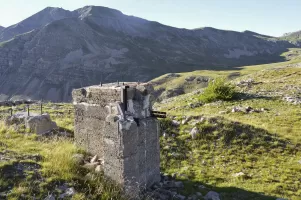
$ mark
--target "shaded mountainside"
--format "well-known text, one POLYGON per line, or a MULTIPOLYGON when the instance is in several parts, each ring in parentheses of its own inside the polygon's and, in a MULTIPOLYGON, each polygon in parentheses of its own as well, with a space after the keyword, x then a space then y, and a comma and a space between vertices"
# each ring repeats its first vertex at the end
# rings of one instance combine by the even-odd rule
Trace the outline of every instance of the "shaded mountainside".
POLYGON ((0 31, 2 31, 5 27, 0 26, 0 31))
POLYGON ((163 25, 157 22, 148 21, 140 18, 124 15, 120 11, 103 7, 88 6, 71 12, 57 8, 47 8, 17 24, 0 31, 0 38, 2 38, 0 45, 0 99, 8 98, 21 95, 35 99, 45 99, 55 101, 70 101, 72 89, 102 82, 121 81, 147 81, 164 73, 190 71, 200 69, 231 69, 232 67, 250 64, 277 62, 285 59, 279 55, 294 45, 286 41, 275 38, 254 33, 249 31, 245 32, 225 31, 207 27, 193 30, 180 29, 163 25))

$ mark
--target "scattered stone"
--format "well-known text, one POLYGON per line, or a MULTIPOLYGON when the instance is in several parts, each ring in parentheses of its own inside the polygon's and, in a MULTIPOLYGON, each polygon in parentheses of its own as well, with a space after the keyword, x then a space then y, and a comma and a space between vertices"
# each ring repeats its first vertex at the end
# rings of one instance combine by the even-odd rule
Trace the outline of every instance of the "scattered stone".
POLYGON ((164 91, 161 95, 161 98, 165 99, 168 98, 175 97, 180 95, 185 94, 185 92, 183 88, 175 88, 168 90, 164 91))
POLYGON ((232 113, 238 112, 242 112, 242 108, 240 107, 235 106, 234 108, 233 106, 232 113))
POLYGON ((297 105, 297 104, 301 104, 301 98, 297 97, 291 97, 287 96, 289 97, 285 97, 282 99, 290 103, 297 105))
POLYGON ((204 189, 207 188, 203 185, 198 185, 198 188, 200 189, 204 189))
POLYGON ((70 188, 68 188, 65 193, 67 196, 73 196, 76 192, 74 188, 72 187, 70 188))
POLYGON ((248 106, 245 108, 246 112, 249 112, 253 110, 253 108, 249 106, 248 106))
POLYGON ((248 79, 246 80, 242 80, 239 82, 235 84, 240 87, 247 86, 249 87, 252 86, 252 85, 255 81, 252 79, 248 79))
POLYGON ((200 76, 196 78, 197 83, 201 83, 202 82, 206 83, 209 82, 210 78, 208 77, 200 76))
POLYGON ((74 195, 76 193, 74 188, 73 187, 71 188, 66 189, 65 193, 61 194, 59 197, 59 199, 65 199, 66 197, 70 197, 74 195))
POLYGON ((202 106, 202 103, 201 102, 198 102, 194 103, 190 103, 188 104, 190 108, 196 108, 202 106))
POLYGON ((52 195, 48 195, 44 200, 55 200, 55 197, 51 194, 52 195))
POLYGON ((93 171, 91 170, 95 170, 98 164, 99 163, 96 162, 92 163, 87 163, 82 166, 87 169, 93 171))
POLYGON ((260 111, 263 112, 267 111, 269 110, 265 108, 261 108, 260 111))
POLYGON ((239 177, 244 176, 246 175, 242 172, 239 172, 232 175, 234 177, 239 177))
POLYGON ((192 139, 196 139, 198 134, 199 134, 199 131, 197 127, 195 127, 191 130, 190 134, 192 139))
POLYGON ((207 200, 220 200, 219 194, 218 193, 213 191, 210 191, 205 195, 204 199, 207 200))
POLYGON ((172 125, 177 127, 178 126, 180 125, 180 122, 176 120, 172 120, 172 125))
POLYGON ((186 82, 190 82, 195 80, 196 77, 194 76, 188 76, 190 77, 186 77, 185 80, 186 82))
POLYGON ((200 122, 201 122, 201 123, 206 121, 206 118, 204 117, 200 117, 202 118, 198 121, 200 122))
POLYGON ((182 119, 182 124, 184 125, 188 123, 192 118, 192 116, 190 116, 186 117, 183 121, 182 119))
POLYGON ((91 163, 95 163, 97 160, 98 156, 96 154, 90 161, 91 163))

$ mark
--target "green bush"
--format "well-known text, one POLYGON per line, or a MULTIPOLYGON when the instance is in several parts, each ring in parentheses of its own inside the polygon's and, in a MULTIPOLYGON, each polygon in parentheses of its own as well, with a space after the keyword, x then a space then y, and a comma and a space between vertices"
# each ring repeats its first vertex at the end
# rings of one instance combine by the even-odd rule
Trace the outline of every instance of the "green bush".
POLYGON ((207 103, 219 100, 230 100, 234 98, 236 92, 235 91, 235 86, 225 80, 227 79, 225 78, 221 77, 223 78, 216 78, 215 80, 211 80, 208 85, 208 86, 201 95, 200 98, 201 101, 207 103))

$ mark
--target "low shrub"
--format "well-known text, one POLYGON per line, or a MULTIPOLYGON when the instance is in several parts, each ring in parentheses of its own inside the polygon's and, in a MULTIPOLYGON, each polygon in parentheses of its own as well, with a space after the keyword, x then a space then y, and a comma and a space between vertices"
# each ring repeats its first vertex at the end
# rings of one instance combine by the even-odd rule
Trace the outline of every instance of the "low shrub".
POLYGON ((208 86, 201 95, 200 98, 201 101, 207 103, 219 100, 229 100, 233 99, 236 93, 235 88, 235 86, 225 80, 227 79, 222 77, 221 78, 217 78, 209 82, 208 86))

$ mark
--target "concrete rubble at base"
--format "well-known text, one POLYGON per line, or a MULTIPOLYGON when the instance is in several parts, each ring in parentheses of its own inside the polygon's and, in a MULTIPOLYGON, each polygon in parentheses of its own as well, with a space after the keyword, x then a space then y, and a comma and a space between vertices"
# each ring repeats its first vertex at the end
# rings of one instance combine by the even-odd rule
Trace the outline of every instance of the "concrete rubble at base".
POLYGON ((21 124, 25 124, 26 129, 28 129, 32 132, 38 134, 43 134, 48 132, 54 129, 56 129, 58 128, 55 122, 53 122, 48 114, 44 114, 40 115, 33 113, 32 112, 30 116, 28 116, 27 112, 20 112, 6 118, 5 123, 6 125, 10 125, 17 124, 17 125, 21 124))
POLYGON ((72 94, 75 108, 75 139, 77 144, 103 161, 103 167, 104 175, 121 185, 127 193, 137 194, 156 183, 160 181, 160 160, 159 137, 159 128, 158 120, 151 116, 151 94, 154 88, 149 84, 125 83, 126 87, 120 84, 105 84, 101 86, 94 86, 73 90, 72 94))

